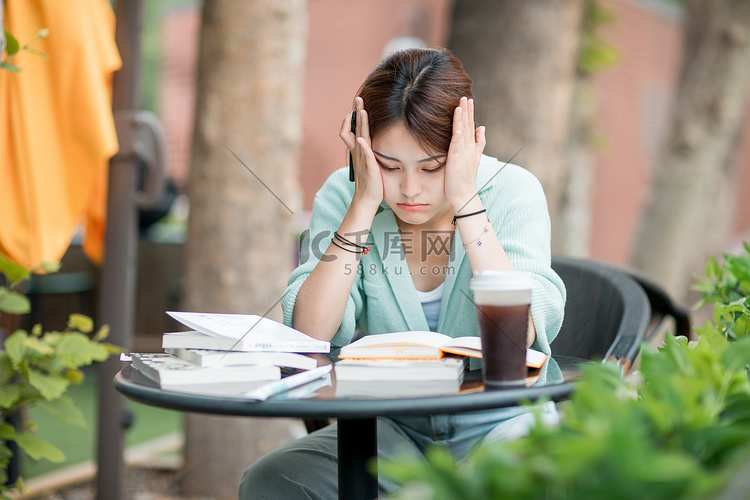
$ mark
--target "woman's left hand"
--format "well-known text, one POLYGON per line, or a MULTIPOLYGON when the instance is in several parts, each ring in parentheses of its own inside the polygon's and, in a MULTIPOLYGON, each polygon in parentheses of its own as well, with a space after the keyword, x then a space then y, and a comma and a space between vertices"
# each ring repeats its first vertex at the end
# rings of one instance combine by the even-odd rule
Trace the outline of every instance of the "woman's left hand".
POLYGON ((458 107, 454 110, 453 125, 453 133, 447 157, 445 179, 445 192, 447 200, 457 212, 477 194, 476 181, 479 163, 486 143, 485 134, 485 127, 475 128, 474 115, 474 100, 462 97, 458 107))

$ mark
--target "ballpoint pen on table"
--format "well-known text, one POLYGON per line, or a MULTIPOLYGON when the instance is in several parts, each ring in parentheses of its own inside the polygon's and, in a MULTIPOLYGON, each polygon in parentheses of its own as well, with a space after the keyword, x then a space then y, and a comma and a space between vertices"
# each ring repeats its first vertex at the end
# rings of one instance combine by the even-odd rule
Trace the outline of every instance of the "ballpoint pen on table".
POLYGON ((334 365, 327 365, 286 377, 280 380, 269 383, 245 393, 242 396, 256 400, 263 401, 273 396, 284 392, 288 390, 302 385, 322 377, 331 371, 334 365))

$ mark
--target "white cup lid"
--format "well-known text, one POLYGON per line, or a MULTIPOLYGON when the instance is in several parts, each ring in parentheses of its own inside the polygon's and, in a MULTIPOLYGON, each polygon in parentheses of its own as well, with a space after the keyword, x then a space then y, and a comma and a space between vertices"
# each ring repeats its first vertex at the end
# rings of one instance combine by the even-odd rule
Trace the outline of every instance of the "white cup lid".
POLYGON ((471 290, 492 291, 508 291, 529 290, 533 289, 535 282, 531 273, 520 271, 505 271, 488 270, 474 273, 474 277, 469 284, 471 290))

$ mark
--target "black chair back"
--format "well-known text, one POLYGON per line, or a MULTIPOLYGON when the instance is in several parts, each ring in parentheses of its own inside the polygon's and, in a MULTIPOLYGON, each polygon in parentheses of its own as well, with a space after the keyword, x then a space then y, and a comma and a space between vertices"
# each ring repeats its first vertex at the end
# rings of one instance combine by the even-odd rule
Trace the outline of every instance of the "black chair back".
POLYGON ((638 353, 651 317, 651 310, 648 298, 642 287, 624 272, 612 266, 592 260, 558 256, 553 256, 552 267, 565 283, 567 294, 564 321, 560 332, 551 345, 552 354, 599 360, 614 358, 627 371, 638 353))

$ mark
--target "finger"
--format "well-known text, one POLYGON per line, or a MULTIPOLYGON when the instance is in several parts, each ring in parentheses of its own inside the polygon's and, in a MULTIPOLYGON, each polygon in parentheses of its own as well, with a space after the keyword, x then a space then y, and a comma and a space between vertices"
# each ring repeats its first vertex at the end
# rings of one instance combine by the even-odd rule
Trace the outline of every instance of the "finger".
POLYGON ((481 155, 486 145, 486 136, 485 132, 486 130, 483 125, 476 130, 475 139, 476 150, 478 155, 481 155))
POLYGON ((463 109, 459 106, 454 110, 453 125, 453 133, 449 147, 448 156, 449 159, 458 154, 463 145, 462 121, 463 109))
POLYGON ((359 136, 365 139, 368 145, 371 141, 369 129, 369 118, 366 110, 362 109, 358 112, 358 120, 359 136))
POLYGON ((454 137, 456 133, 461 131, 462 125, 462 113, 463 111, 459 104, 459 106, 455 108, 454 112, 453 121, 453 131, 454 137))
POLYGON ((475 114, 474 103, 474 99, 468 99, 467 108, 469 124, 469 128, 473 133, 476 129, 475 120, 474 112, 475 114))
POLYGON ((468 98, 462 97, 461 101, 462 115, 462 126, 464 131, 468 131, 470 130, 473 135, 473 129, 469 128, 470 124, 469 119, 470 118, 468 102, 468 98))
POLYGON ((360 137, 362 136, 361 132, 362 128, 361 112, 364 108, 363 99, 360 97, 355 97, 355 108, 357 120, 356 127, 356 137, 360 137))
POLYGON ((371 166, 374 168, 378 168, 376 159, 374 154, 367 140, 363 137, 358 137, 356 140, 359 147, 360 154, 364 157, 366 166, 371 166))
POLYGON ((339 134, 340 137, 350 151, 354 150, 356 145, 355 140, 355 135, 351 131, 351 121, 352 115, 348 112, 343 121, 339 134))

